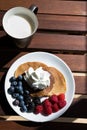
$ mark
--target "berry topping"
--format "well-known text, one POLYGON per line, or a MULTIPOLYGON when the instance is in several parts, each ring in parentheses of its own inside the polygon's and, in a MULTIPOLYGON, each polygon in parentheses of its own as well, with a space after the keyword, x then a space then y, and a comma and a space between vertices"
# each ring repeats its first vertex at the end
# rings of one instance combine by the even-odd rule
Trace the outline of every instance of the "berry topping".
POLYGON ((13 93, 12 96, 13 98, 17 98, 19 95, 19 93, 13 93))
POLYGON ((27 90, 25 90, 24 93, 25 95, 29 95, 30 92, 27 90))
POLYGON ((9 95, 10 94, 13 94, 15 90, 14 86, 11 86, 8 90, 9 95))
POLYGON ((64 107, 66 105, 66 101, 64 99, 63 101, 59 101, 58 104, 60 109, 64 107))
POLYGON ((41 105, 37 105, 35 108, 34 114, 35 112, 35 114, 42 113, 43 109, 43 106, 41 105))
POLYGON ((22 74, 21 76, 20 74, 17 79, 19 80, 17 81, 21 81, 23 78, 22 74))
POLYGON ((52 112, 52 108, 50 107, 46 107, 43 111, 45 115, 50 115, 52 112))
POLYGON ((35 97, 34 96, 33 101, 35 104, 36 105, 40 105, 41 103, 41 101, 39 97, 35 97))
POLYGON ((15 81, 17 79, 13 76, 8 80, 11 82, 15 81))
POLYGON ((24 100, 26 105, 27 105, 32 102, 32 97, 30 95, 26 95, 25 97, 24 95, 24 100))
POLYGON ((61 94, 60 94, 57 96, 59 101, 61 101, 65 100, 65 94, 63 93, 61 94))
POLYGON ((58 103, 58 100, 57 95, 52 95, 49 99, 51 103, 58 103))
POLYGON ((43 101, 43 105, 46 109, 46 107, 51 107, 52 105, 50 101, 48 100, 50 99, 46 99, 43 101))
POLYGON ((58 111, 63 108, 66 104, 67 103, 65 99, 65 95, 64 93, 58 94, 60 95, 55 95, 55 94, 42 101, 41 102, 41 98, 39 97, 33 97, 30 95, 31 91, 29 90, 28 89, 24 83, 24 80, 22 75, 18 76, 17 78, 13 77, 11 77, 9 81, 10 83, 10 87, 8 88, 8 92, 11 96, 14 99, 13 104, 15 107, 18 106, 20 111, 23 112, 31 113, 32 111, 34 114, 38 114, 40 113, 46 116, 47 116, 58 111))
POLYGON ((14 106, 18 106, 19 104, 19 100, 14 100, 13 103, 14 106))
POLYGON ((28 104, 27 109, 28 107, 28 112, 34 112, 35 108, 35 106, 34 102, 32 102, 28 104))
POLYGON ((14 86, 18 85, 17 84, 17 81, 13 81, 11 84, 14 86))
POLYGON ((24 100, 23 99, 23 96, 21 95, 20 95, 16 98, 20 101, 24 100))
POLYGON ((59 109, 58 104, 56 103, 52 105, 52 108, 53 112, 57 112, 59 109))
POLYGON ((27 112, 27 108, 24 104, 24 106, 20 107, 20 111, 23 112, 27 112))
POLYGON ((25 102, 24 101, 20 101, 19 104, 20 108, 21 107, 25 105, 25 102))

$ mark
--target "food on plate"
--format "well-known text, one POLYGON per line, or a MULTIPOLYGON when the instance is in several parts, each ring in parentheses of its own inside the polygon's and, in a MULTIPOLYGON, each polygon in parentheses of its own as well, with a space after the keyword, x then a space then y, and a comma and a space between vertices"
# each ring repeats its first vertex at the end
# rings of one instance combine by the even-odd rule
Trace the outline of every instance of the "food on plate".
POLYGON ((62 73, 55 68, 54 67, 50 67, 43 63, 39 62, 27 62, 23 64, 21 64, 16 70, 14 74, 16 78, 17 77, 20 75, 24 74, 25 79, 28 83, 28 88, 31 89, 32 89, 31 94, 33 96, 40 96, 38 97, 45 96, 50 96, 54 94, 58 94, 57 95, 61 93, 65 93, 66 91, 66 82, 64 77, 62 73), (36 87, 36 92, 35 90, 36 87))
POLYGON ((47 116, 53 113, 57 112, 65 106, 67 102, 66 101, 65 93, 66 91, 66 82, 64 77, 62 73, 55 68, 54 67, 50 67, 40 62, 27 62, 22 64, 15 70, 14 75, 9 79, 10 85, 9 89, 8 87, 8 92, 12 97, 14 99, 12 103, 13 103, 14 106, 18 106, 21 112, 25 112, 30 113, 32 112, 37 115, 37 114, 41 114, 47 116), (43 99, 44 97, 44 101, 43 99))

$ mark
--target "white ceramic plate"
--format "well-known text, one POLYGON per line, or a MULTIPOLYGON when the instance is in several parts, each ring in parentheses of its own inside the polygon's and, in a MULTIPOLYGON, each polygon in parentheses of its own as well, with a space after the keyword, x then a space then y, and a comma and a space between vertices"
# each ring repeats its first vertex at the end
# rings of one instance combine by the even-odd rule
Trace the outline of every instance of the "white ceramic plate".
POLYGON ((6 76, 5 83, 5 91, 6 97, 10 105, 15 112, 19 115, 27 119, 28 120, 36 122, 44 122, 53 120, 59 117, 68 109, 71 104, 72 103, 75 91, 75 83, 74 78, 70 69, 68 66, 63 60, 56 56, 52 54, 45 52, 32 52, 34 53, 29 53, 21 57, 14 62, 9 69, 6 76), (19 107, 13 105, 12 103, 14 99, 12 99, 11 95, 9 95, 7 91, 10 86, 9 80, 14 74, 14 72, 20 64, 27 62, 32 62, 35 61, 42 62, 44 63, 48 65, 48 66, 52 66, 56 68, 64 75, 66 82, 67 86, 67 90, 65 95, 67 103, 66 106, 57 112, 55 113, 50 114, 52 115, 46 116, 39 114, 36 115, 32 113, 22 113, 19 109, 19 107))

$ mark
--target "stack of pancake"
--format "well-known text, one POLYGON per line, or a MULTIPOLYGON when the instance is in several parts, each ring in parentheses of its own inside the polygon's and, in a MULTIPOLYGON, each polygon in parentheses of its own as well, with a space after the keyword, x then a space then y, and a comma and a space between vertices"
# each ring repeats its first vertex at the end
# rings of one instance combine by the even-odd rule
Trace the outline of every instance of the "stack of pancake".
POLYGON ((39 62, 27 62, 22 64, 16 69, 16 70, 14 74, 15 77, 19 77, 17 76, 24 74, 25 72, 26 71, 31 67, 35 70, 40 67, 42 67, 43 70, 47 71, 51 74, 50 79, 50 86, 49 86, 46 88, 42 90, 34 91, 32 91, 31 95, 34 96, 42 97, 45 96, 50 96, 54 94, 58 95, 58 94, 67 92, 66 91, 66 83, 65 78, 61 72, 54 67, 50 67, 43 63, 39 62))

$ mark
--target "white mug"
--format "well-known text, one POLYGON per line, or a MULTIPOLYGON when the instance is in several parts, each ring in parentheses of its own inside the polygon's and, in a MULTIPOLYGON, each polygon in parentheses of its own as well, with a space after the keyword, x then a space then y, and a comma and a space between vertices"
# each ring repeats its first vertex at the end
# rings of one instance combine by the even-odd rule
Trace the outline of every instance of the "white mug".
POLYGON ((15 43, 17 47, 22 48, 23 48, 27 47, 30 42, 32 37, 35 33, 37 31, 38 25, 38 20, 36 14, 38 10, 38 7, 33 5, 28 8, 30 9, 23 7, 15 7, 8 10, 4 15, 2 21, 3 28, 8 35, 16 42, 13 43, 15 43))

